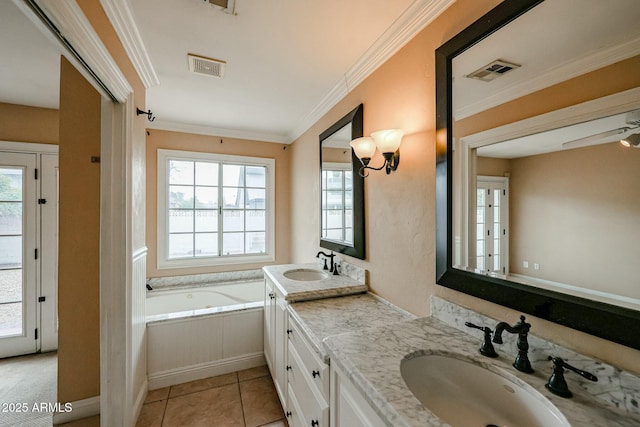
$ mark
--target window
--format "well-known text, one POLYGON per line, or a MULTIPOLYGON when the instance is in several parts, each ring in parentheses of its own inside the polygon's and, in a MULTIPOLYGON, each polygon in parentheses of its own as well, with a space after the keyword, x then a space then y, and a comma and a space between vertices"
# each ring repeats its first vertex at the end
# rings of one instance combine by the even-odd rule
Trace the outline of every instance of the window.
POLYGON ((488 275, 506 275, 508 267, 508 252, 507 248, 508 240, 507 236, 508 230, 508 198, 507 194, 508 178, 479 176, 477 180, 476 229, 476 269, 488 275))
POLYGON ((158 268, 171 268, 210 265, 226 263, 240 263, 270 261, 274 259, 274 159, 267 159, 170 150, 158 150, 158 268))
POLYGON ((322 178, 322 222, 322 238, 344 242, 353 245, 353 185, 351 163, 323 163, 322 178))

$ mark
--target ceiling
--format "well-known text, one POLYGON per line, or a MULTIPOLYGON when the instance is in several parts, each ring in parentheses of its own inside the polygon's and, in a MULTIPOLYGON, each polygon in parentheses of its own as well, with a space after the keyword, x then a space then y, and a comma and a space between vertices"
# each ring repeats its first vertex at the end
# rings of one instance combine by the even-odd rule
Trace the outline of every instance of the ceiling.
MULTIPOLYGON (((456 57, 453 62, 453 107, 456 120, 460 120, 503 103, 566 80, 640 54, 640 11, 637 0, 547 0, 456 57), (473 72, 497 59, 521 65, 489 82, 466 77, 473 72)), ((563 149, 563 143, 587 137, 627 126, 625 122, 625 113, 581 123, 479 148, 478 155, 501 158, 514 158, 546 153, 563 149)), ((638 131, 634 129, 623 134, 606 138, 598 138, 598 143, 608 143, 638 131)))

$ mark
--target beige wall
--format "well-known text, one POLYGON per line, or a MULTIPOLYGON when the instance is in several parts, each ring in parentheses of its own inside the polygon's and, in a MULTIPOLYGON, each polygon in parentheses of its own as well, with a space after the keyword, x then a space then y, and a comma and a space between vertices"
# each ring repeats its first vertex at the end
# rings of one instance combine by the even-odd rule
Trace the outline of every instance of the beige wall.
MULTIPOLYGON (((515 321, 521 313, 435 285, 435 77, 434 50, 500 2, 496 1, 458 0, 403 48, 348 95, 308 131, 295 141, 292 147, 291 221, 292 257, 293 262, 310 262, 319 248, 318 135, 360 103, 364 103, 364 135, 379 129, 398 127, 407 131, 401 147, 401 162, 398 170, 388 176, 381 172, 373 172, 365 181, 367 245, 367 259, 363 261, 352 259, 348 260, 369 270, 370 286, 373 292, 418 315, 429 315, 429 297, 437 295, 496 318, 515 321)), ((529 316, 533 333, 635 372, 640 352, 579 332, 529 316)), ((374 166, 381 162, 380 157, 373 160, 374 166)))
POLYGON ((638 221, 640 210, 640 191, 636 185, 640 180, 640 150, 626 148, 614 141, 614 143, 521 158, 512 160, 510 187, 510 272, 578 286, 594 290, 640 299, 640 290, 637 285, 640 274, 640 265, 637 261, 637 244, 640 240, 638 221), (524 270, 521 263, 529 260, 530 268, 524 270), (533 262, 541 265, 539 270, 533 270, 533 262))
POLYGON ((91 156, 100 156, 101 96, 66 59, 62 57, 60 75, 60 129, 59 162, 60 171, 58 298, 59 331, 58 352, 58 402, 68 402, 100 395, 100 354, 99 256, 100 246, 100 163, 90 163, 91 156))
POLYGON ((7 141, 37 143, 54 144, 58 144, 59 122, 59 110, 4 103, 0 103, 0 141, 7 141))
POLYGON ((511 160, 507 159, 494 158, 484 157, 477 157, 477 165, 476 167, 477 175, 482 176, 496 176, 503 177, 510 173, 511 167, 511 160))
POLYGON ((276 258, 274 264, 288 263, 290 259, 289 245, 290 241, 289 232, 290 151, 287 146, 273 143, 207 136, 149 129, 147 139, 146 161, 147 165, 146 178, 147 210, 147 245, 149 249, 149 256, 147 266, 147 277, 157 277, 196 274, 225 271, 245 270, 261 268, 265 263, 257 263, 173 269, 157 270, 157 149, 168 149, 234 155, 241 155, 255 157, 275 159, 275 197, 276 209, 275 214, 276 258))

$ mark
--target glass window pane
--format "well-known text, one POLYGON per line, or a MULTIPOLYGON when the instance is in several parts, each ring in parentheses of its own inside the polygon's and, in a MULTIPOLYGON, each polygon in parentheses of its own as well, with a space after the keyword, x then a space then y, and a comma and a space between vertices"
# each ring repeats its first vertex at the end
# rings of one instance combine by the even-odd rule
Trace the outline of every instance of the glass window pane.
POLYGON ((345 217, 345 227, 347 227, 348 228, 353 226, 353 211, 351 210, 346 210, 344 211, 345 217))
POLYGON ((251 232, 246 234, 246 253, 266 253, 266 232, 251 232))
POLYGON ((22 302, 16 302, 14 303, 0 305, 0 337, 5 337, 9 336, 22 335, 23 331, 23 306, 22 302))
POLYGON ((262 210, 251 210, 246 212, 246 231, 266 231, 266 212, 262 210))
POLYGON ((484 257, 477 257, 477 260, 476 269, 480 270, 484 270, 484 257))
POLYGON ((483 207, 485 204, 485 191, 486 190, 478 188, 480 189, 477 189, 477 206, 479 207, 483 207))
POLYGON ((485 234, 484 229, 484 224, 477 224, 477 230, 476 235, 477 239, 484 239, 485 234))
POLYGON ((201 208, 218 209, 218 187, 195 187, 196 201, 196 208, 201 208))
POLYGON ((189 186, 181 186, 171 185, 169 188, 169 208, 177 209, 182 208, 194 208, 194 191, 193 187, 189 186))
POLYGON ((353 230, 352 228, 349 228, 345 229, 345 237, 344 239, 346 243, 353 243, 353 230))
POLYGON ((500 239, 493 239, 493 251, 494 255, 499 255, 500 253, 500 239))
POLYGON ((479 256, 484 256, 484 240, 480 240, 478 241, 477 242, 476 254, 479 258, 479 256))
POLYGON ((193 254, 193 234, 169 234, 169 258, 176 258, 191 257, 193 254))
POLYGON ((175 210, 171 209, 173 210, 169 210, 169 233, 189 232, 193 232, 193 214, 194 214, 192 210, 175 210))
POLYGON ((327 212, 327 227, 330 228, 342 228, 343 226, 343 211, 341 210, 331 210, 327 212))
POLYGON ((343 239, 342 234, 342 230, 340 229, 330 229, 328 230, 327 231, 327 236, 325 236, 329 239, 336 240, 341 240, 343 239))
POLYGON ((225 187, 223 190, 223 208, 244 208, 244 189, 235 187, 225 187))
POLYGON ((0 269, 0 281, 1 285, 0 290, 0 303, 18 302, 22 301, 23 289, 22 290, 23 276, 23 270, 20 268, 12 268, 8 269, 0 269))
POLYGON ((251 209, 266 209, 266 191, 263 189, 246 189, 246 208, 251 209))
POLYGON ((22 257, 23 253, 22 240, 23 242, 22 236, 0 236, 0 265, 4 268, 20 268, 22 265, 22 257))
POLYGON ((218 231, 218 210, 197 210, 195 220, 195 231, 200 233, 203 232, 213 232, 218 231))
POLYGON ((174 184, 193 185, 194 175, 194 161, 169 160, 169 183, 174 184))
POLYGON ((195 167, 195 184, 201 186, 218 186, 219 167, 218 163, 208 162, 196 162, 195 167))
POLYGON ((235 165, 223 164, 223 181, 222 185, 232 187, 244 187, 244 171, 245 167, 241 165, 235 165))
POLYGON ((502 233, 501 228, 499 223, 494 223, 493 237, 497 239, 501 236, 502 233))
POLYGON ((477 219, 476 219, 478 224, 483 223, 484 223, 485 219, 484 218, 484 209, 480 207, 478 207, 477 210, 477 219))
POLYGON ((497 254, 494 258, 494 268, 493 266, 494 271, 499 271, 501 270, 500 261, 500 256, 498 255, 497 254))
POLYGON ((0 168, 0 201, 22 201, 23 177, 24 170, 21 168, 0 168))
MULTIPOLYGON (((244 220, 245 212, 238 210, 224 210, 223 213, 223 232, 238 231, 244 231, 244 220)), ((225 252, 227 248, 223 246, 225 252)))
POLYGON ((266 167, 250 166, 246 166, 246 187, 266 188, 266 167))
POLYGON ((345 183, 345 189, 347 190, 351 190, 353 187, 353 181, 352 177, 353 173, 350 171, 346 171, 345 173, 344 171, 345 183))
POLYGON ((499 206, 494 206, 493 211, 494 218, 494 222, 499 222, 500 220, 500 214, 501 210, 499 206))
POLYGON ((344 205, 346 209, 351 209, 353 206, 353 192, 351 191, 346 191, 344 194, 344 205))
POLYGON ((218 233, 197 233, 195 236, 195 257, 203 257, 218 256, 218 233))
POLYGON ((15 234, 22 234, 22 202, 0 202, 0 235, 15 234))
POLYGON ((343 204, 343 192, 341 191, 328 191, 327 194, 327 206, 325 206, 329 209, 343 209, 344 205, 343 204))
POLYGON ((244 233, 240 232, 241 233, 223 233, 223 255, 235 255, 244 253, 244 233))
POLYGON ((327 171, 327 189, 342 189, 343 187, 343 172, 341 171, 327 171))

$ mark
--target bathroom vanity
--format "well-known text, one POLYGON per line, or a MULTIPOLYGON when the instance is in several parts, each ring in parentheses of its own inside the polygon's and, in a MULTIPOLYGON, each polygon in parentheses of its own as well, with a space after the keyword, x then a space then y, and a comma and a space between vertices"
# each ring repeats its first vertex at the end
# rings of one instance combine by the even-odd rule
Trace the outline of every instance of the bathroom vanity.
MULTIPOLYGON (((323 275, 315 264, 265 267, 265 356, 290 426, 329 426, 434 426, 461 425, 444 419, 448 411, 461 412, 456 398, 444 399, 444 408, 438 408, 423 400, 420 381, 412 364, 428 363, 418 367, 419 371, 433 363, 444 363, 431 370, 436 379, 442 375, 455 375, 466 367, 472 369, 453 382, 474 384, 476 374, 483 378, 484 385, 496 387, 496 392, 507 393, 492 401, 487 393, 469 391, 467 399, 476 399, 479 406, 489 406, 488 415, 471 411, 469 416, 491 426, 492 414, 500 414, 513 393, 522 411, 521 426, 628 427, 640 425, 640 411, 636 405, 640 394, 640 378, 571 352, 532 336, 530 355, 535 372, 529 375, 517 371, 511 366, 516 352, 515 337, 505 337, 505 345, 495 345, 500 357, 493 359, 478 354, 483 332, 464 327, 464 321, 495 327, 496 321, 435 297, 432 301, 432 317, 418 318, 367 292, 365 285, 352 277, 323 275), (577 375, 568 373, 567 381, 575 396, 569 400, 556 396, 544 388, 553 366, 546 358, 550 355, 564 357, 577 366, 595 373, 601 382, 591 385, 576 380, 577 375), (288 276, 311 280, 290 279, 284 275, 291 270, 300 272, 288 276)), ((442 387, 438 392, 443 395, 448 392, 442 387)))

